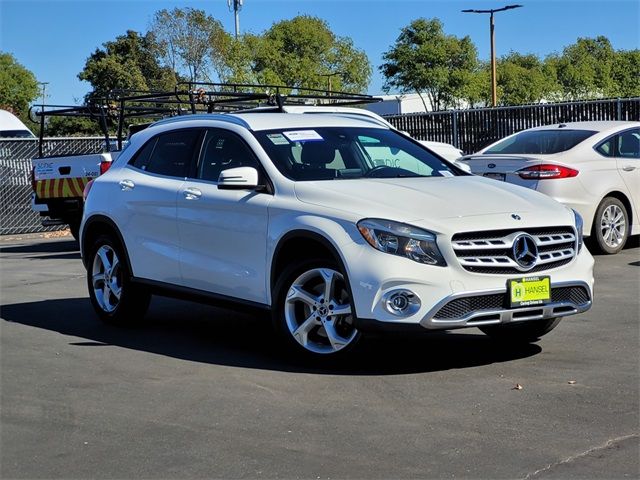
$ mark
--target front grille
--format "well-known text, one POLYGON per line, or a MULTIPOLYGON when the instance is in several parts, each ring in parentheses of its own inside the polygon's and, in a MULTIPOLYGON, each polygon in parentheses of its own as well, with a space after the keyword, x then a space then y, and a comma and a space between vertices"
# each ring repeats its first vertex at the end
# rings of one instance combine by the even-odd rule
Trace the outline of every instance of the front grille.
MULTIPOLYGON (((446 304, 434 315, 434 319, 443 320, 461 319, 472 313, 476 313, 484 311, 496 311, 509 309, 509 299, 507 293, 502 293, 498 294, 482 295, 459 298, 452 300, 446 304)), ((566 302, 571 303, 577 306, 582 306, 588 303, 590 299, 588 291, 585 287, 578 286, 552 288, 551 293, 551 303, 562 303, 566 302)))
POLYGON ((569 263, 575 257, 576 237, 572 227, 547 227, 545 228, 517 229, 459 233, 454 235, 452 239, 452 245, 455 253, 460 263, 466 270, 477 273, 502 274, 534 273, 552 269, 569 263), (521 267, 516 261, 513 254, 513 244, 517 237, 524 232, 532 236, 538 250, 535 266, 529 269, 521 267))

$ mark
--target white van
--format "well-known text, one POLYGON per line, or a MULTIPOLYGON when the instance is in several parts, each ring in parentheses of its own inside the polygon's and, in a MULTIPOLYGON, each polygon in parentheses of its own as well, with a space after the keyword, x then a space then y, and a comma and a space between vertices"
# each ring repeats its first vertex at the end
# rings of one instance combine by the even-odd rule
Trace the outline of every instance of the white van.
POLYGON ((24 123, 11 113, 5 110, 0 110, 0 138, 35 138, 35 136, 24 123))

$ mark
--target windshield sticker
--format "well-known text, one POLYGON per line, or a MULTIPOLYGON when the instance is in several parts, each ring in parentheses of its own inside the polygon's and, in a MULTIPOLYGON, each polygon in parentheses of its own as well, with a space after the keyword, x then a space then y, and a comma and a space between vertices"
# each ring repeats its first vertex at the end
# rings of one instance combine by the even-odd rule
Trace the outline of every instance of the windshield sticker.
POLYGON ((444 170, 440 170, 439 172, 442 176, 449 177, 453 177, 454 175, 449 171, 444 170))
POLYGON ((291 141, 311 141, 324 140, 315 130, 300 130, 298 131, 293 131, 283 132, 286 137, 291 141))
POLYGON ((289 142, 282 134, 278 133, 279 134, 268 134, 267 136, 271 142, 275 145, 287 145, 290 143, 289 142))

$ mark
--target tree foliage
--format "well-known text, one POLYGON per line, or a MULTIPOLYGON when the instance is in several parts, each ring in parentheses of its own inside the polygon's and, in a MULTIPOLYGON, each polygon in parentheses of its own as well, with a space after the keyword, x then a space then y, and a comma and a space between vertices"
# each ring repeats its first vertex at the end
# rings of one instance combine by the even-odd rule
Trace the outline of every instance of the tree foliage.
POLYGON ((0 108, 11 111, 16 115, 24 119, 28 110, 29 104, 37 98, 38 94, 38 84, 35 75, 29 70, 17 62, 13 55, 0 52, 0 108))
POLYGON ((210 81, 216 79, 210 70, 211 67, 219 80, 226 69, 226 60, 224 56, 231 39, 230 35, 224 30, 220 22, 202 10, 187 8, 175 8, 171 11, 164 9, 155 13, 151 28, 151 32, 157 40, 157 47, 156 51, 160 59, 173 71, 179 72, 192 81, 210 81))
POLYGON ((100 98, 113 89, 158 90, 172 89, 176 82, 176 73, 171 69, 160 65, 156 58, 157 44, 153 34, 149 33, 142 35, 134 31, 128 30, 125 35, 118 36, 115 40, 104 43, 103 48, 99 48, 87 59, 84 69, 79 73, 78 78, 89 82, 93 88, 93 95, 100 98))
MULTIPOLYGON (((558 88, 554 69, 542 61, 535 55, 531 54, 524 55, 515 52, 511 52, 498 60, 497 69, 500 73, 497 77, 497 83, 499 103, 503 105, 518 105, 537 102, 542 99, 549 98, 558 88)), ((489 99, 487 95, 487 104, 489 99)))
POLYGON ((384 63, 379 67, 386 79, 385 89, 396 88, 403 92, 413 91, 419 94, 426 94, 433 110, 438 110, 451 106, 459 99, 470 94, 464 90, 470 83, 478 65, 476 47, 468 36, 460 38, 444 33, 442 24, 439 20, 419 18, 402 30, 394 45, 383 55, 384 63))
POLYGON ((371 76, 371 66, 365 53, 354 46, 350 38, 336 36, 330 29, 326 22, 316 17, 303 15, 275 23, 262 35, 245 35, 243 39, 244 46, 239 49, 249 56, 244 68, 236 68, 238 75, 253 80, 259 83, 288 85, 294 87, 326 89, 330 82, 332 89, 353 92, 361 92, 366 90, 371 76))

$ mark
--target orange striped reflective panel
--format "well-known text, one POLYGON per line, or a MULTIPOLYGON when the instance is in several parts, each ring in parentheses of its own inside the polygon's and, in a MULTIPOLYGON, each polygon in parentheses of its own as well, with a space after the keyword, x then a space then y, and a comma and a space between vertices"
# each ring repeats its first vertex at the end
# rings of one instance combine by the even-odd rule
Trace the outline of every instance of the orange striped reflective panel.
POLYGON ((71 178, 42 180, 36 181, 36 187, 35 189, 36 195, 39 199, 58 198, 73 198, 82 197, 85 186, 93 177, 79 177, 77 178, 71 178))

